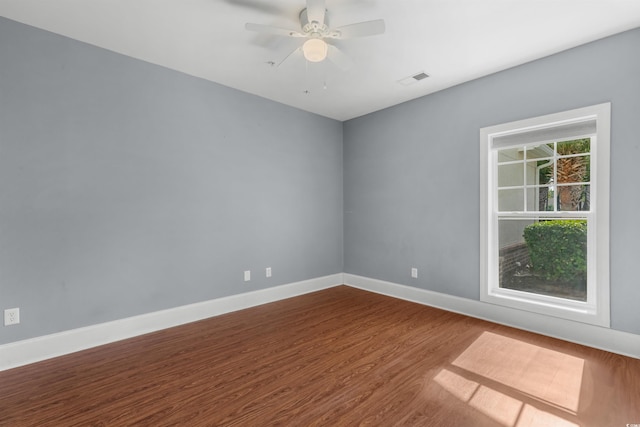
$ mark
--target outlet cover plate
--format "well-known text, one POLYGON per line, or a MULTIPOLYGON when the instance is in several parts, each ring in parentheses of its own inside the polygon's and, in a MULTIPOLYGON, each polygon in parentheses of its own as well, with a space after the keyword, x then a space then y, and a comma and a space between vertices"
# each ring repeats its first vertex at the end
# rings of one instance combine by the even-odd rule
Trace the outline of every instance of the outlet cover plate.
POLYGON ((5 309, 4 312, 4 325, 6 326, 18 324, 20 323, 20 317, 19 308, 11 308, 9 309, 5 309))

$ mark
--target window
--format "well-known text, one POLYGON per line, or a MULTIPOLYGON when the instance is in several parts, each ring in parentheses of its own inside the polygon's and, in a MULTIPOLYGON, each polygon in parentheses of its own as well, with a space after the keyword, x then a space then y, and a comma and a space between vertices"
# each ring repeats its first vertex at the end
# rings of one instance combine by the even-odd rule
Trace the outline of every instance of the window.
POLYGON ((609 163, 610 107, 608 103, 481 129, 481 301, 602 326, 609 327, 609 163))

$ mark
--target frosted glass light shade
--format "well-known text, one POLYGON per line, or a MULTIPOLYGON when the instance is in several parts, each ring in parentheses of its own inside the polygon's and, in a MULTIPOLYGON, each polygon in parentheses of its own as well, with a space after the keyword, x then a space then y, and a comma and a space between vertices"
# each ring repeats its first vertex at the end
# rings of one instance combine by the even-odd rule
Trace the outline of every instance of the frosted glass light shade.
POLYGON ((302 48, 304 56, 308 61, 313 62, 320 62, 324 60, 327 56, 328 48, 327 44, 321 39, 313 38, 308 40, 303 44, 302 48))

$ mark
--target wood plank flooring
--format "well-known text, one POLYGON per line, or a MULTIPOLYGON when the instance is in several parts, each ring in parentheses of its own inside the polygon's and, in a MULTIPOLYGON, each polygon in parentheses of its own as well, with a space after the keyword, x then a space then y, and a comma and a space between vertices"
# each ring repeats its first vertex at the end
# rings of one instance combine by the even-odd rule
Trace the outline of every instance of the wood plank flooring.
POLYGON ((372 426, 570 426, 625 427, 627 423, 640 423, 640 360, 605 352, 376 294, 342 286, 201 321, 0 373, 0 426, 372 426))

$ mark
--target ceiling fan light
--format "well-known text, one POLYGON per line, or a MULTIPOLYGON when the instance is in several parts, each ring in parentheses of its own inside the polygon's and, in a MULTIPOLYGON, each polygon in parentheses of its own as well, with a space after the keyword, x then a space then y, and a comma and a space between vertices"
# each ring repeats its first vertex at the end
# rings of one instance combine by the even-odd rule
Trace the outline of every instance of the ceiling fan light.
POLYGON ((304 56, 308 61, 313 62, 321 62, 327 57, 328 49, 327 43, 323 40, 318 38, 313 38, 308 40, 303 44, 302 49, 304 56))

